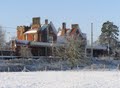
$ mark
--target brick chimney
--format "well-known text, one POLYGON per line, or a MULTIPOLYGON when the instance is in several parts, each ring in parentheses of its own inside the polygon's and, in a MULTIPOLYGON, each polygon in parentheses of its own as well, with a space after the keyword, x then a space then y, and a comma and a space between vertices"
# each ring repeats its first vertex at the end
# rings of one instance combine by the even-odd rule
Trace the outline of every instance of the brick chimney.
POLYGON ((48 22, 48 19, 45 19, 45 23, 47 26, 48 22))
POLYGON ((73 29, 78 29, 79 25, 77 24, 72 24, 71 27, 73 29))
POLYGON ((33 25, 36 24, 40 24, 40 17, 35 17, 32 19, 32 23, 33 25))
POLYGON ((62 24, 62 30, 63 28, 65 35, 66 33, 66 23, 64 21, 62 24))
POLYGON ((64 21, 62 24, 62 29, 66 29, 66 23, 64 21))

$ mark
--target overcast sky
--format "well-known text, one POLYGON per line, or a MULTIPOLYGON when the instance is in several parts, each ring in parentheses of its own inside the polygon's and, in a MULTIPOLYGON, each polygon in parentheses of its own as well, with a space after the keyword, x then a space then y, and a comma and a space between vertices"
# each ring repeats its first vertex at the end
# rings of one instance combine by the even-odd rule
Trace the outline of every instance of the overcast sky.
POLYGON ((108 21, 108 20, 114 22, 119 28, 120 26, 120 0, 0 0, 1 1, 0 4, 0 25, 3 26, 6 31, 11 33, 12 36, 15 35, 16 29, 14 29, 18 26, 23 25, 27 25, 29 26, 32 21, 32 17, 41 17, 41 23, 44 23, 44 20, 47 19, 53 22, 56 28, 61 27, 62 22, 66 22, 67 23, 67 27, 69 28, 71 27, 70 25, 74 23, 78 23, 80 27, 82 32, 86 33, 89 40, 90 40, 90 25, 92 21, 94 24, 94 40, 96 40, 100 34, 101 33, 101 29, 103 22, 108 21), (12 28, 9 28, 10 27, 12 28))

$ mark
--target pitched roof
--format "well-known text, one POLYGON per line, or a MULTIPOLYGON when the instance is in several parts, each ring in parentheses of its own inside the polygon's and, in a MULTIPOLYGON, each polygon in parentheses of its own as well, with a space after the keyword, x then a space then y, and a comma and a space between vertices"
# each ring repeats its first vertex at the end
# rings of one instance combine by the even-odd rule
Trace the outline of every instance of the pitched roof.
POLYGON ((56 29, 51 21, 49 24, 44 24, 40 29, 41 31, 44 30, 50 26, 52 27, 54 33, 57 35, 57 33, 56 29))
POLYGON ((78 30, 75 28, 74 28, 72 29, 71 30, 69 34, 71 35, 76 33, 75 32, 78 30))
POLYGON ((79 32, 83 39, 84 37, 86 40, 87 37, 85 33, 81 33, 83 32, 81 30, 79 26, 78 28, 79 32))
POLYGON ((24 34, 32 34, 37 33, 37 30, 33 29, 35 30, 30 30, 25 32, 24 34))
POLYGON ((62 35, 62 31, 60 30, 59 29, 57 36, 61 36, 62 35))
POLYGON ((29 43, 29 41, 27 40, 15 40, 16 44, 19 45, 28 45, 29 43))
POLYGON ((58 32, 57 36, 64 36, 65 34, 65 30, 66 30, 66 34, 69 34, 69 29, 64 29, 60 29, 58 32))
POLYGON ((38 47, 41 46, 51 47, 54 46, 55 47, 60 46, 64 46, 64 44, 55 43, 51 43, 39 42, 32 42, 34 41, 30 42, 30 46, 38 47))
MULTIPOLYGON (((97 45, 92 47, 94 48, 92 49, 103 50, 107 50, 107 47, 102 45, 97 45)), ((87 49, 91 49, 91 46, 86 46, 87 49)))
POLYGON ((50 24, 55 34, 57 35, 57 33, 56 29, 51 21, 50 24))
POLYGON ((86 38, 86 34, 81 32, 81 30, 78 25, 78 28, 75 28, 71 29, 70 34, 70 35, 75 34, 78 29, 79 34, 83 37, 81 38, 86 38))
POLYGON ((45 24, 40 28, 41 31, 45 30, 48 26, 49 25, 45 24))

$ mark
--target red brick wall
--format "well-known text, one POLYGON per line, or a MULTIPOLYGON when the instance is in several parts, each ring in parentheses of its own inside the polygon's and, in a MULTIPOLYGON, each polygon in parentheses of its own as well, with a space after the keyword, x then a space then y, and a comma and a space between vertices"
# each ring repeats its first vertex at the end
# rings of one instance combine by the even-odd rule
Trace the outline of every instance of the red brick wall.
POLYGON ((34 40, 33 34, 27 34, 27 40, 32 41, 34 40))
POLYGON ((24 40, 24 31, 25 31, 24 27, 20 26, 21 27, 17 27, 17 39, 20 40, 24 40))
MULTIPOLYGON (((27 40, 32 41, 38 41, 38 34, 37 33, 35 34, 28 34, 24 36, 27 36, 27 40)), ((26 40, 26 39, 25 38, 25 40, 26 40)))

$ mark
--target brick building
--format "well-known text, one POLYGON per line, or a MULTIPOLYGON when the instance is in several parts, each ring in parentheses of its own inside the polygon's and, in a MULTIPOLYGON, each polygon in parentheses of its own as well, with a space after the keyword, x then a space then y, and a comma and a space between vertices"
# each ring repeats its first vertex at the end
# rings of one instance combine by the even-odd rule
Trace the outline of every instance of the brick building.
MULTIPOLYGON (((32 19, 32 24, 29 26, 18 26, 17 29, 17 40, 15 40, 12 44, 13 50, 17 51, 16 52, 16 55, 22 55, 21 50, 24 49, 25 52, 22 54, 28 54, 27 51, 30 51, 33 57, 34 56, 52 56, 54 52, 54 47, 59 46, 63 46, 65 42, 66 44, 67 42, 65 37, 67 36, 67 35, 71 37, 74 36, 78 36, 82 39, 79 41, 84 41, 84 44, 83 45, 85 46, 87 42, 86 41, 86 34, 82 33, 80 29, 78 24, 73 24, 72 23, 71 28, 66 28, 66 23, 64 23, 62 24, 62 28, 59 28, 59 31, 57 32, 56 28, 55 28, 53 23, 52 22, 48 22, 48 19, 45 19, 45 22, 42 24, 41 25, 40 17, 36 17, 32 19), (24 46, 26 49, 23 48, 24 46)), ((27 55, 25 56, 29 56, 31 55, 27 55)))
POLYGON ((78 24, 73 24, 72 23, 71 28, 66 28, 66 23, 62 23, 62 28, 59 28, 59 30, 57 36, 57 40, 59 43, 63 43, 67 42, 66 37, 67 36, 69 36, 69 38, 74 36, 75 37, 79 37, 81 42, 82 41, 83 41, 83 45, 85 45, 86 47, 87 43, 87 39, 86 34, 81 32, 81 29, 80 29, 78 24))
POLYGON ((22 46, 30 48, 33 56, 47 56, 51 55, 51 48, 50 44, 53 43, 55 43, 57 40, 57 32, 52 22, 48 22, 48 20, 46 19, 44 24, 41 24, 40 19, 40 17, 36 17, 32 19, 32 24, 29 26, 18 26, 17 29, 17 41, 16 39, 14 45, 17 47, 13 47, 15 48, 13 49, 17 51, 17 55, 20 55, 20 53, 19 53, 21 49, 21 47, 24 47, 22 46))

